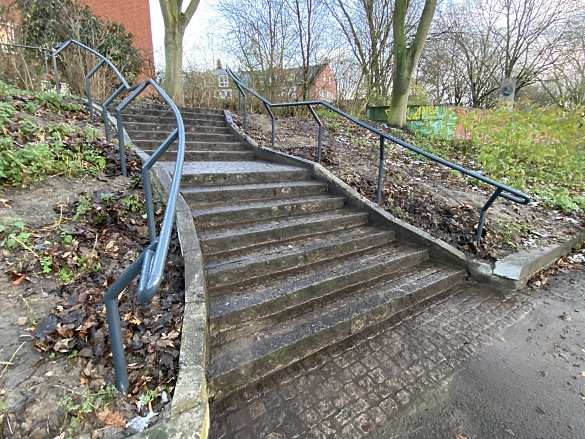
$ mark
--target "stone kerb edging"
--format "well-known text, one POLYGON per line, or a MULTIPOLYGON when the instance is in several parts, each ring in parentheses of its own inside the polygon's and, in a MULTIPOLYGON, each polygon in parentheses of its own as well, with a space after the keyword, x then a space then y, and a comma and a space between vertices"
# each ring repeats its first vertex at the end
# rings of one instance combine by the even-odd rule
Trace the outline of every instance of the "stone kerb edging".
MULTIPOLYGON (((170 418, 165 419, 135 436, 143 438, 207 439, 209 430, 209 410, 207 398, 206 372, 205 367, 207 363, 207 310, 202 255, 191 212, 184 198, 178 194, 175 216, 175 226, 178 233, 184 262, 185 276, 185 307, 183 317, 178 377, 170 407, 170 418)), ((169 172, 159 164, 155 164, 150 171, 154 191, 163 199, 167 199, 172 182, 169 172)), ((124 129, 124 139, 137 153, 143 164, 150 156, 133 144, 124 129)), ((116 120, 108 112, 108 117, 113 127, 117 125, 116 120)), ((101 107, 94 104, 94 108, 101 113, 101 107)))
POLYGON ((507 256, 494 264, 486 261, 469 258, 462 252, 449 244, 393 216, 365 197, 334 175, 320 164, 268 148, 259 146, 253 139, 243 132, 239 128, 234 122, 229 111, 224 110, 226 121, 231 132, 239 137, 258 157, 284 164, 300 166, 309 169, 316 179, 329 183, 332 192, 345 196, 349 206, 367 210, 373 223, 387 227, 395 231, 398 240, 406 240, 427 247, 432 258, 466 268, 469 276, 475 280, 493 285, 504 292, 523 288, 535 273, 553 264, 557 259, 570 253, 573 248, 585 240, 585 230, 575 237, 561 244, 549 247, 537 249, 529 252, 521 252, 507 256))

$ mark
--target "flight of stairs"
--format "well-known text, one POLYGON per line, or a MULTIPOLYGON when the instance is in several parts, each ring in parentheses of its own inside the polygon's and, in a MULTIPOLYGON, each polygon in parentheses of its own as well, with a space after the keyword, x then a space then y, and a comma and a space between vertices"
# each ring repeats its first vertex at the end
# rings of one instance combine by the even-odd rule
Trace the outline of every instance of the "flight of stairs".
MULTIPOLYGON (((220 397, 381 321, 399 315, 439 294, 446 293, 465 277, 465 270, 430 259, 427 249, 398 241, 392 231, 370 225, 367 212, 354 210, 345 206, 345 199, 330 192, 327 184, 311 177, 307 169, 259 160, 228 130, 222 111, 186 108, 181 110, 187 132, 186 153, 181 193, 191 208, 204 259, 209 311, 210 356, 207 371, 210 396, 220 397)), ((132 107, 124 117, 125 127, 134 143, 150 154, 175 127, 171 112, 160 105, 132 107)), ((175 152, 163 155, 163 165, 172 173, 175 152)))

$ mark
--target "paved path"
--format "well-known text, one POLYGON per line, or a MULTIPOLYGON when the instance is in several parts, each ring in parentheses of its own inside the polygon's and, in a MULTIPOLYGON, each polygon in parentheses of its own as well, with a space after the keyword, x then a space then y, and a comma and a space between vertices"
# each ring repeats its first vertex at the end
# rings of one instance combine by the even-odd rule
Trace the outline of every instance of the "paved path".
POLYGON ((442 386, 426 394, 406 413, 397 417, 378 433, 381 438, 454 438, 457 433, 470 439, 474 438, 543 438, 584 439, 585 432, 585 272, 575 272, 555 277, 548 289, 533 293, 535 308, 525 318, 512 326, 492 345, 482 349, 442 386))
POLYGON ((438 388, 463 367, 462 362, 472 358, 478 349, 493 343, 508 328, 531 310, 532 298, 521 293, 505 298, 488 288, 474 285, 454 296, 432 303, 421 312, 397 325, 387 324, 345 342, 336 348, 316 353, 295 366, 278 373, 271 378, 212 406, 212 438, 262 438, 329 437, 356 438, 376 435, 386 430, 403 411, 411 409, 417 400, 438 388))

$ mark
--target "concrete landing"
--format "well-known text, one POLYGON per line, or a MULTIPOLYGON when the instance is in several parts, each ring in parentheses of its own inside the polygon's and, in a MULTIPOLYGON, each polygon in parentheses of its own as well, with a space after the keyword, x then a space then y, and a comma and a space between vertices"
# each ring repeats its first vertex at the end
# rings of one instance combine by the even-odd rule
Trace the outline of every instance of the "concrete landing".
MULTIPOLYGON (((207 161, 205 162, 186 162, 183 171, 184 175, 189 174, 216 174, 220 173, 225 174, 255 173, 275 172, 273 173, 284 172, 299 171, 299 167, 285 165, 260 161, 232 161, 228 162, 220 161, 207 161)), ((174 162, 160 162, 171 174, 174 170, 174 162)))

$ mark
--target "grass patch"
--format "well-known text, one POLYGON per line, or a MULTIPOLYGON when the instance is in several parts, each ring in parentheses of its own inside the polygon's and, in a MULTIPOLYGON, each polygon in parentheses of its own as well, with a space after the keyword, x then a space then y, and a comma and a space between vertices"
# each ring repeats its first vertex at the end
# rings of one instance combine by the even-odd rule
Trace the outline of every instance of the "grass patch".
POLYGON ((105 167, 106 160, 97 147, 96 130, 81 123, 86 115, 80 116, 81 105, 54 93, 25 91, 6 84, 0 81, 0 131, 3 135, 0 139, 0 184, 17 185, 24 185, 53 176, 60 175, 72 177, 90 174, 94 175, 105 167), (66 115, 71 122, 56 124, 51 124, 51 117, 56 113, 66 115))
POLYGON ((442 141, 432 137, 418 138, 416 144, 432 153, 457 163, 466 162, 487 176, 509 186, 526 192, 536 200, 566 213, 576 213, 585 209, 585 142, 583 138, 583 109, 564 111, 557 108, 542 108, 530 105, 525 105, 512 111, 502 108, 484 111, 469 111, 460 115, 458 123, 462 125, 466 134, 464 139, 456 139, 450 142, 442 141))

